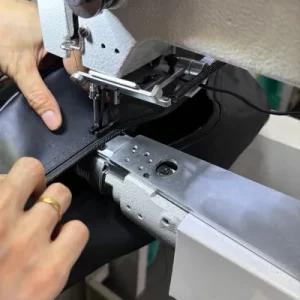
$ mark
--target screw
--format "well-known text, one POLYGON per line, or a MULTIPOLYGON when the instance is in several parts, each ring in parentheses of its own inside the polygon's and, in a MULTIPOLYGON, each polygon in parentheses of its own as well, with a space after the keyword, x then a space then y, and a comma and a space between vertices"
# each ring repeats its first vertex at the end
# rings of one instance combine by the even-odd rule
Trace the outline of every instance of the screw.
POLYGON ((105 144, 101 145, 98 149, 101 151, 105 150, 107 147, 107 146, 108 145, 105 144))
POLYGON ((165 161, 161 163, 160 163, 158 167, 156 169, 156 173, 161 176, 168 176, 173 174, 177 171, 178 167, 176 162, 174 161, 165 161))
POLYGON ((169 167, 166 167, 162 166, 157 169, 157 173, 162 176, 167 176, 173 174, 173 170, 169 167))
POLYGON ((90 29, 86 26, 83 26, 79 28, 79 34, 84 38, 88 38, 91 34, 91 33, 90 29))

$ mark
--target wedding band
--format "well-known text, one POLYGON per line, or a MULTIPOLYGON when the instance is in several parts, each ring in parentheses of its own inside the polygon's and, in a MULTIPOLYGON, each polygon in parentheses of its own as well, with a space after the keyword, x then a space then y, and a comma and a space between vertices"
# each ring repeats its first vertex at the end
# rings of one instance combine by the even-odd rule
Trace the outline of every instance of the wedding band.
POLYGON ((58 214, 59 220, 58 222, 60 222, 62 218, 62 209, 60 203, 53 199, 49 197, 44 197, 46 198, 41 198, 36 202, 41 202, 49 204, 56 210, 58 214))

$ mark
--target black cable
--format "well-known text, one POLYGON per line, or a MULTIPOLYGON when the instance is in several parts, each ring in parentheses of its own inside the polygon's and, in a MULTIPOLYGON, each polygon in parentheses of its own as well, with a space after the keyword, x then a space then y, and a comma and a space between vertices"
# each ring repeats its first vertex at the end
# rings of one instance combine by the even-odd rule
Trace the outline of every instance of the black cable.
POLYGON ((204 84, 199 84, 199 88, 200 87, 205 90, 208 90, 225 94, 230 95, 238 99, 247 105, 256 110, 262 113, 269 114, 269 115, 286 116, 296 116, 300 115, 300 111, 283 111, 267 110, 259 107, 252 103, 248 100, 242 96, 234 92, 222 89, 211 87, 204 84))

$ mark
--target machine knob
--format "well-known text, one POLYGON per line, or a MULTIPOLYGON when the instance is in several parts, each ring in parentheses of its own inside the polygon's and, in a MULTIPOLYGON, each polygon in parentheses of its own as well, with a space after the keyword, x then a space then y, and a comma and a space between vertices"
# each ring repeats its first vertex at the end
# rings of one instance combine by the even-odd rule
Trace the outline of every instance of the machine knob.
POLYGON ((67 0, 67 2, 70 7, 75 15, 76 15, 83 18, 90 18, 96 15, 102 11, 103 9, 108 8, 113 5, 116 1, 114 0, 67 0))

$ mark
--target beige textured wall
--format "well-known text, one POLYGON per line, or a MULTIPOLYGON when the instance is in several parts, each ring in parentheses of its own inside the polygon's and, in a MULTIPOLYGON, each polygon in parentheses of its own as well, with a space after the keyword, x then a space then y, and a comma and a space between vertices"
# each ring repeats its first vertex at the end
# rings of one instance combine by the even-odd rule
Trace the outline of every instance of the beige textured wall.
POLYGON ((137 37, 146 34, 150 37, 157 37, 193 50, 203 54, 208 54, 230 63, 300 86, 300 0, 152 0, 129 0, 129 5, 121 11, 117 11, 116 15, 124 21, 125 27, 137 37), (130 18, 125 16, 130 14, 130 18))

